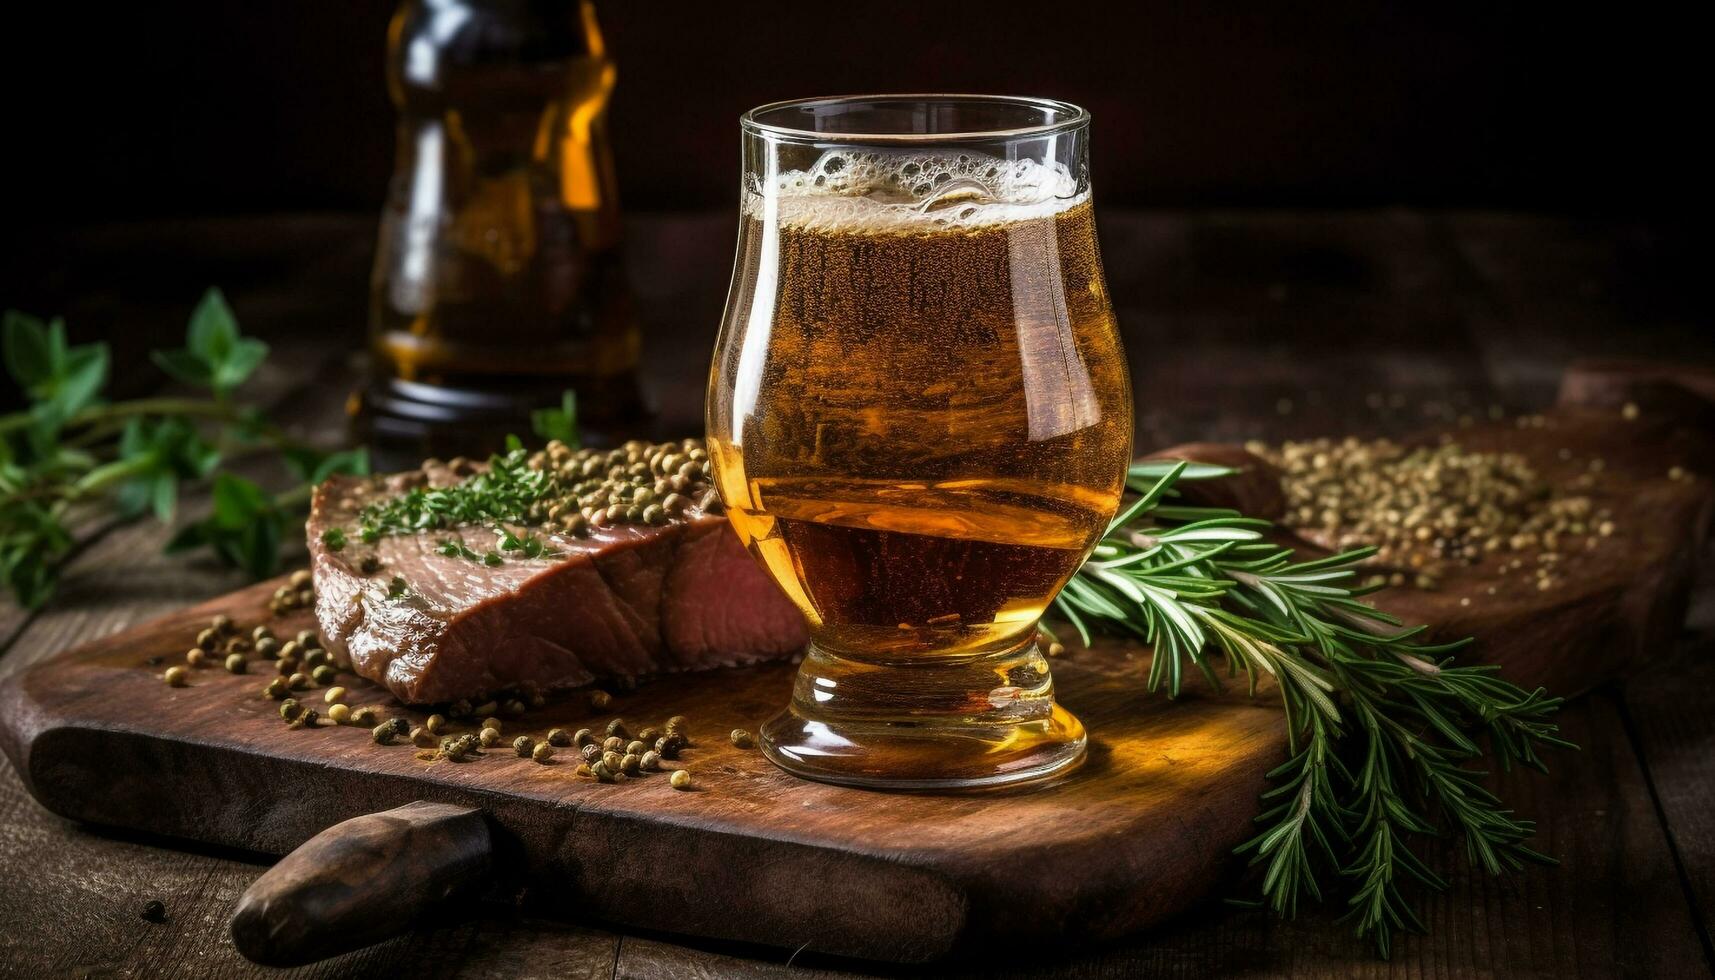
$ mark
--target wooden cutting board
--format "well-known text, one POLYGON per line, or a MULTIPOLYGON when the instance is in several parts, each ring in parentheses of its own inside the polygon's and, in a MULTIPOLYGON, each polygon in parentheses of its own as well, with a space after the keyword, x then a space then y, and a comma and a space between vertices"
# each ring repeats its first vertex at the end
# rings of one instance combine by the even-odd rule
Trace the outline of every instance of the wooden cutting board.
MULTIPOLYGON (((572 752, 545 766, 500 748, 468 763, 431 760, 409 746, 377 747, 363 728, 288 730, 258 691, 269 675, 196 670, 188 688, 169 688, 155 677, 217 612, 247 627, 262 621, 274 583, 264 583, 43 661, 0 684, 0 744, 41 804, 67 818, 282 855, 337 821, 421 799, 481 808, 492 823, 504 888, 564 914, 637 927, 911 963, 999 945, 1021 935, 1056 941, 1110 938, 1150 926, 1205 896, 1232 864, 1230 849, 1248 837, 1266 772, 1285 757, 1283 719, 1271 700, 1192 687, 1177 702, 1143 692, 1148 651, 1113 639, 1055 662, 1060 698, 1092 731, 1090 760, 1056 785, 993 795, 895 795, 803 782, 777 771, 755 751, 733 748, 724 735, 735 726, 754 730, 788 699, 791 665, 657 678, 596 715, 581 703, 550 705, 505 722, 507 736, 603 724, 617 713, 634 727, 686 714, 694 743, 679 764, 695 773, 695 791, 673 791, 662 774, 610 786, 575 777, 572 752)), ((1546 473, 1561 475, 1599 453, 1607 463, 1597 502, 1613 508, 1621 531, 1597 550, 1568 558, 1563 585, 1549 593, 1487 564, 1450 578, 1438 592, 1391 590, 1380 604, 1409 619, 1439 623, 1439 635, 1478 634, 1468 658, 1504 664, 1515 681, 1580 691, 1677 633, 1695 557, 1710 525, 1709 417, 1678 403, 1631 421, 1583 396, 1536 428, 1496 427, 1459 432, 1463 444, 1524 452, 1546 473), (1671 464, 1706 473, 1692 481, 1666 479, 1671 464)), ((1228 488, 1252 509, 1278 509, 1266 479, 1228 488)), ((391 704, 381 690, 351 680, 352 701, 421 719, 391 704)), ((312 625, 303 614, 272 622, 280 634, 312 625)), ((1633 372, 1624 383, 1650 399, 1633 372)))

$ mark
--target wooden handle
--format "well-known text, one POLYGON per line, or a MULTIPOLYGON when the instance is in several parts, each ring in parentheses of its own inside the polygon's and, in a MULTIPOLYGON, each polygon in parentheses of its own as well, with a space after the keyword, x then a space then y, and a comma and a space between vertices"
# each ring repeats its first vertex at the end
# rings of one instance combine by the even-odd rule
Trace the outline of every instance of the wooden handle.
POLYGON ((429 907, 487 878, 492 864, 492 843, 487 822, 478 809, 418 801, 387 811, 352 818, 328 828, 287 855, 249 887, 237 903, 230 929, 236 948, 251 961, 274 966, 295 966, 366 946, 398 934, 429 907))

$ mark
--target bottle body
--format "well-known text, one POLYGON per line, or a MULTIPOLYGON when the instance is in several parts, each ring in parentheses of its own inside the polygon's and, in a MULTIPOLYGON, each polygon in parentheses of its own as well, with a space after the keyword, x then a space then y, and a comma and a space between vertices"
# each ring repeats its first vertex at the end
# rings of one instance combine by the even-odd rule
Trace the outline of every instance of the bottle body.
POLYGON ((397 160, 383 213, 371 294, 369 342, 373 378, 366 396, 376 435, 416 433, 432 442, 487 441, 475 428, 516 428, 531 408, 557 404, 561 390, 572 388, 589 417, 635 415, 639 340, 620 261, 620 221, 614 170, 606 129, 606 108, 616 77, 589 0, 538 2, 522 0, 406 0, 390 26, 388 83, 399 116, 397 160))

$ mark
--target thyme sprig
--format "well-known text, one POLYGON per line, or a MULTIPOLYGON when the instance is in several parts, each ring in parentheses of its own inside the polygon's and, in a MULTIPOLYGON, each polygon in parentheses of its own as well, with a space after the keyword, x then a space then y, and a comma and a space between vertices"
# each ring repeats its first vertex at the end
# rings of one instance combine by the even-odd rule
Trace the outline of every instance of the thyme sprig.
POLYGON ((1573 748, 1550 719, 1562 700, 1504 681, 1492 665, 1455 665, 1450 655, 1470 641, 1425 643, 1425 627, 1409 627, 1363 600, 1375 588, 1356 586, 1357 565, 1375 552, 1368 547, 1306 560, 1267 537, 1273 525, 1228 509, 1186 506, 1175 498, 1177 481, 1230 475, 1234 470, 1200 464, 1149 462, 1132 467, 1127 483, 1138 495, 1121 511, 1090 558, 1055 601, 1057 607, 1088 645, 1092 625, 1136 636, 1154 647, 1147 688, 1177 696, 1187 664, 1220 688, 1219 659, 1230 677, 1242 671, 1253 696, 1265 675, 1275 683, 1285 712, 1290 756, 1271 773, 1258 833, 1237 850, 1262 867, 1261 896, 1279 915, 1292 916, 1303 898, 1319 901, 1338 885, 1346 892, 1347 919, 1387 957, 1397 929, 1425 930, 1402 888, 1410 882, 1440 890, 1447 884, 1412 848, 1420 838, 1446 829, 1462 837, 1470 862, 1493 875, 1552 860, 1527 845, 1535 825, 1518 817, 1481 783, 1486 773, 1469 765, 1489 754, 1505 770, 1516 764, 1546 772, 1541 749, 1573 748))
POLYGON ((85 528, 149 515, 170 523, 187 491, 207 489, 211 502, 208 515, 184 526, 166 545, 169 553, 207 547, 220 558, 261 578, 277 570, 282 546, 308 503, 310 487, 335 472, 366 472, 368 463, 362 451, 325 451, 292 438, 256 405, 241 399, 242 389, 269 353, 266 344, 241 333, 235 316, 218 289, 209 289, 190 316, 184 348, 154 351, 150 358, 161 371, 192 389, 193 393, 110 402, 101 397, 111 374, 111 356, 106 344, 70 344, 64 322, 7 310, 0 326, 6 372, 24 394, 24 409, 0 415, 0 587, 25 606, 39 606, 55 591, 59 568, 71 554, 85 528), (277 494, 226 468, 241 457, 269 457, 286 470, 292 485, 277 494))

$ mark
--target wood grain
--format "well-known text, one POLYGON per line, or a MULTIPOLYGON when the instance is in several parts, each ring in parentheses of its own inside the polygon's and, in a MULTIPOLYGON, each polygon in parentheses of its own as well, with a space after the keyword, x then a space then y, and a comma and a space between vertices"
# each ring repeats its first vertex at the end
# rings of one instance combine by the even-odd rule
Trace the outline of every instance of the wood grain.
POLYGON ((1706 699, 1691 692, 1715 691, 1715 643, 1703 642, 1685 648, 1658 668, 1626 686, 1624 700, 1627 723, 1648 778, 1651 793, 1669 832, 1675 862, 1710 963, 1715 967, 1715 948, 1710 941, 1715 932, 1715 714, 1711 713, 1706 699))
MULTIPOLYGON (((694 743, 680 763, 694 772, 696 792, 674 792, 661 774, 612 787, 574 776, 569 752, 547 767, 499 750, 469 764, 434 760, 405 746, 377 747, 363 728, 285 729, 256 678, 203 669, 181 690, 161 684, 149 659, 179 654, 186 636, 219 610, 246 624, 258 621, 271 585, 267 584, 167 617, 26 671, 0 693, 8 749, 31 791, 50 809, 74 819, 280 854, 337 821, 418 798, 485 809, 502 832, 519 886, 537 888, 585 916, 644 927, 670 921, 674 931, 858 956, 920 962, 975 947, 1047 921, 1064 936, 1097 939, 1126 934, 1172 914, 1205 892, 1228 851, 1246 835, 1263 774, 1279 760, 1280 715, 1270 702, 1192 691, 1176 703, 1147 695, 1138 683, 1141 650, 1113 641, 1061 662, 1056 675, 1063 700, 1096 732, 1089 761, 1062 784, 1045 791, 981 796, 883 796, 793 779, 723 738, 734 727, 755 728, 788 697, 792 665, 662 678, 618 699, 614 709, 636 726, 685 713, 694 743)), ((507 723, 507 735, 605 724, 580 704, 551 706, 507 723)), ((380 689, 358 687, 357 701, 385 701, 380 689)))
MULTIPOLYGON (((718 737, 735 726, 754 729, 786 700, 791 665, 662 678, 621 699, 634 727, 681 713, 694 718, 696 793, 668 792, 660 776, 614 788, 571 776, 574 757, 543 767, 498 751, 466 765, 373 746, 364 730, 285 731, 253 678, 198 670, 189 689, 169 689, 148 675, 178 657, 198 628, 218 611, 246 625, 263 620, 268 583, 179 613, 33 668, 0 689, 7 748, 31 790, 50 809, 76 819, 271 853, 285 853, 331 823, 419 798, 487 810, 509 843, 508 868, 520 885, 552 891, 570 912, 641 927, 671 916, 674 932, 911 963, 981 950, 1028 929, 1073 941, 1113 939, 1157 923, 1207 894, 1246 832, 1263 776, 1285 752, 1282 722, 1268 702, 1198 690, 1174 703, 1145 695, 1137 681, 1148 652, 1108 639, 1055 667, 1061 698, 1095 734, 1090 762, 1059 786, 1019 795, 885 797, 794 780, 718 737), (724 914, 709 896, 723 896, 747 911, 741 918, 724 914)), ((1706 436, 1661 419, 1634 424, 1615 415, 1571 409, 1550 414, 1540 428, 1491 427, 1466 431, 1466 444, 1525 453, 1553 480, 1599 456, 1607 463, 1595 495, 1625 531, 1561 563, 1562 585, 1546 593, 1492 559, 1453 578, 1443 591, 1392 590, 1382 606, 1448 635, 1478 632, 1482 657, 1525 683, 1585 689, 1676 632, 1712 501, 1705 484, 1657 476, 1664 454, 1693 451, 1706 436)), ((516 720, 508 734, 604 723, 564 703, 516 720)), ((380 689, 359 688, 363 700, 388 702, 380 689)), ((286 633, 308 622, 303 616, 277 624, 286 633)))
MULTIPOLYGON (((1126 335, 1138 405, 1138 445, 1345 433, 1399 436, 1496 405, 1520 412, 1549 402, 1573 357, 1640 353, 1707 363, 1715 354, 1700 252, 1701 231, 1603 219, 1474 212, 1131 212, 1107 209, 1101 219, 1108 278, 1126 335)), ((944 967, 902 971, 800 954, 787 969, 792 950, 671 938, 657 925, 625 934, 513 912, 512 902, 473 902, 401 939, 295 971, 266 970, 241 961, 224 932, 233 901, 262 868, 255 856, 122 831, 96 831, 47 814, 0 758, 1 974, 10 976, 501 977, 943 975, 944 967), (145 899, 167 902, 167 922, 147 923, 136 914, 145 899)), ((1710 975, 1711 964, 1673 932, 1685 918, 1639 899, 1669 900, 1666 836, 1706 812, 1665 805, 1651 821, 1645 782, 1623 768, 1609 774, 1589 751, 1556 759, 1551 777, 1509 776, 1499 786, 1508 796, 1534 786, 1528 811, 1558 810, 1556 846, 1605 847, 1622 821, 1637 861, 1530 871, 1522 881, 1456 876, 1451 892, 1429 899, 1434 935, 1403 940, 1391 964, 1376 964, 1330 910, 1307 910, 1295 924, 1207 904, 1124 943, 1069 947, 1022 937, 1038 953, 1003 967, 1006 975, 1068 978, 1251 976, 1465 977, 1556 974, 1575 948, 1593 976, 1625 975, 1614 962, 1644 915, 1660 917, 1667 975, 1710 975)), ((244 321, 276 347, 338 354, 354 345, 374 238, 372 214, 131 223, 102 234, 66 225, 32 244, 34 301, 11 304, 68 315, 75 336, 93 324, 123 323, 132 354, 179 342, 187 305, 208 282, 222 283, 244 321)), ((629 259, 646 331, 646 367, 667 436, 698 426, 708 351, 730 268, 732 217, 728 208, 709 215, 628 215, 629 259)), ((31 619, 0 612, 0 675, 238 584, 232 571, 157 555, 167 532, 145 523, 121 529, 77 558, 59 601, 31 619)), ((1631 707, 1658 792, 1696 803, 1695 785, 1715 751, 1691 738, 1715 690, 1709 674, 1660 663, 1632 683, 1651 685, 1660 697, 1631 707)), ((307 435, 335 434, 350 371, 322 369, 314 391, 294 401, 307 435)), ((1603 693, 1568 706, 1561 718, 1585 745, 1614 745, 1617 761, 1634 745, 1625 729, 1579 721, 1603 693)))

